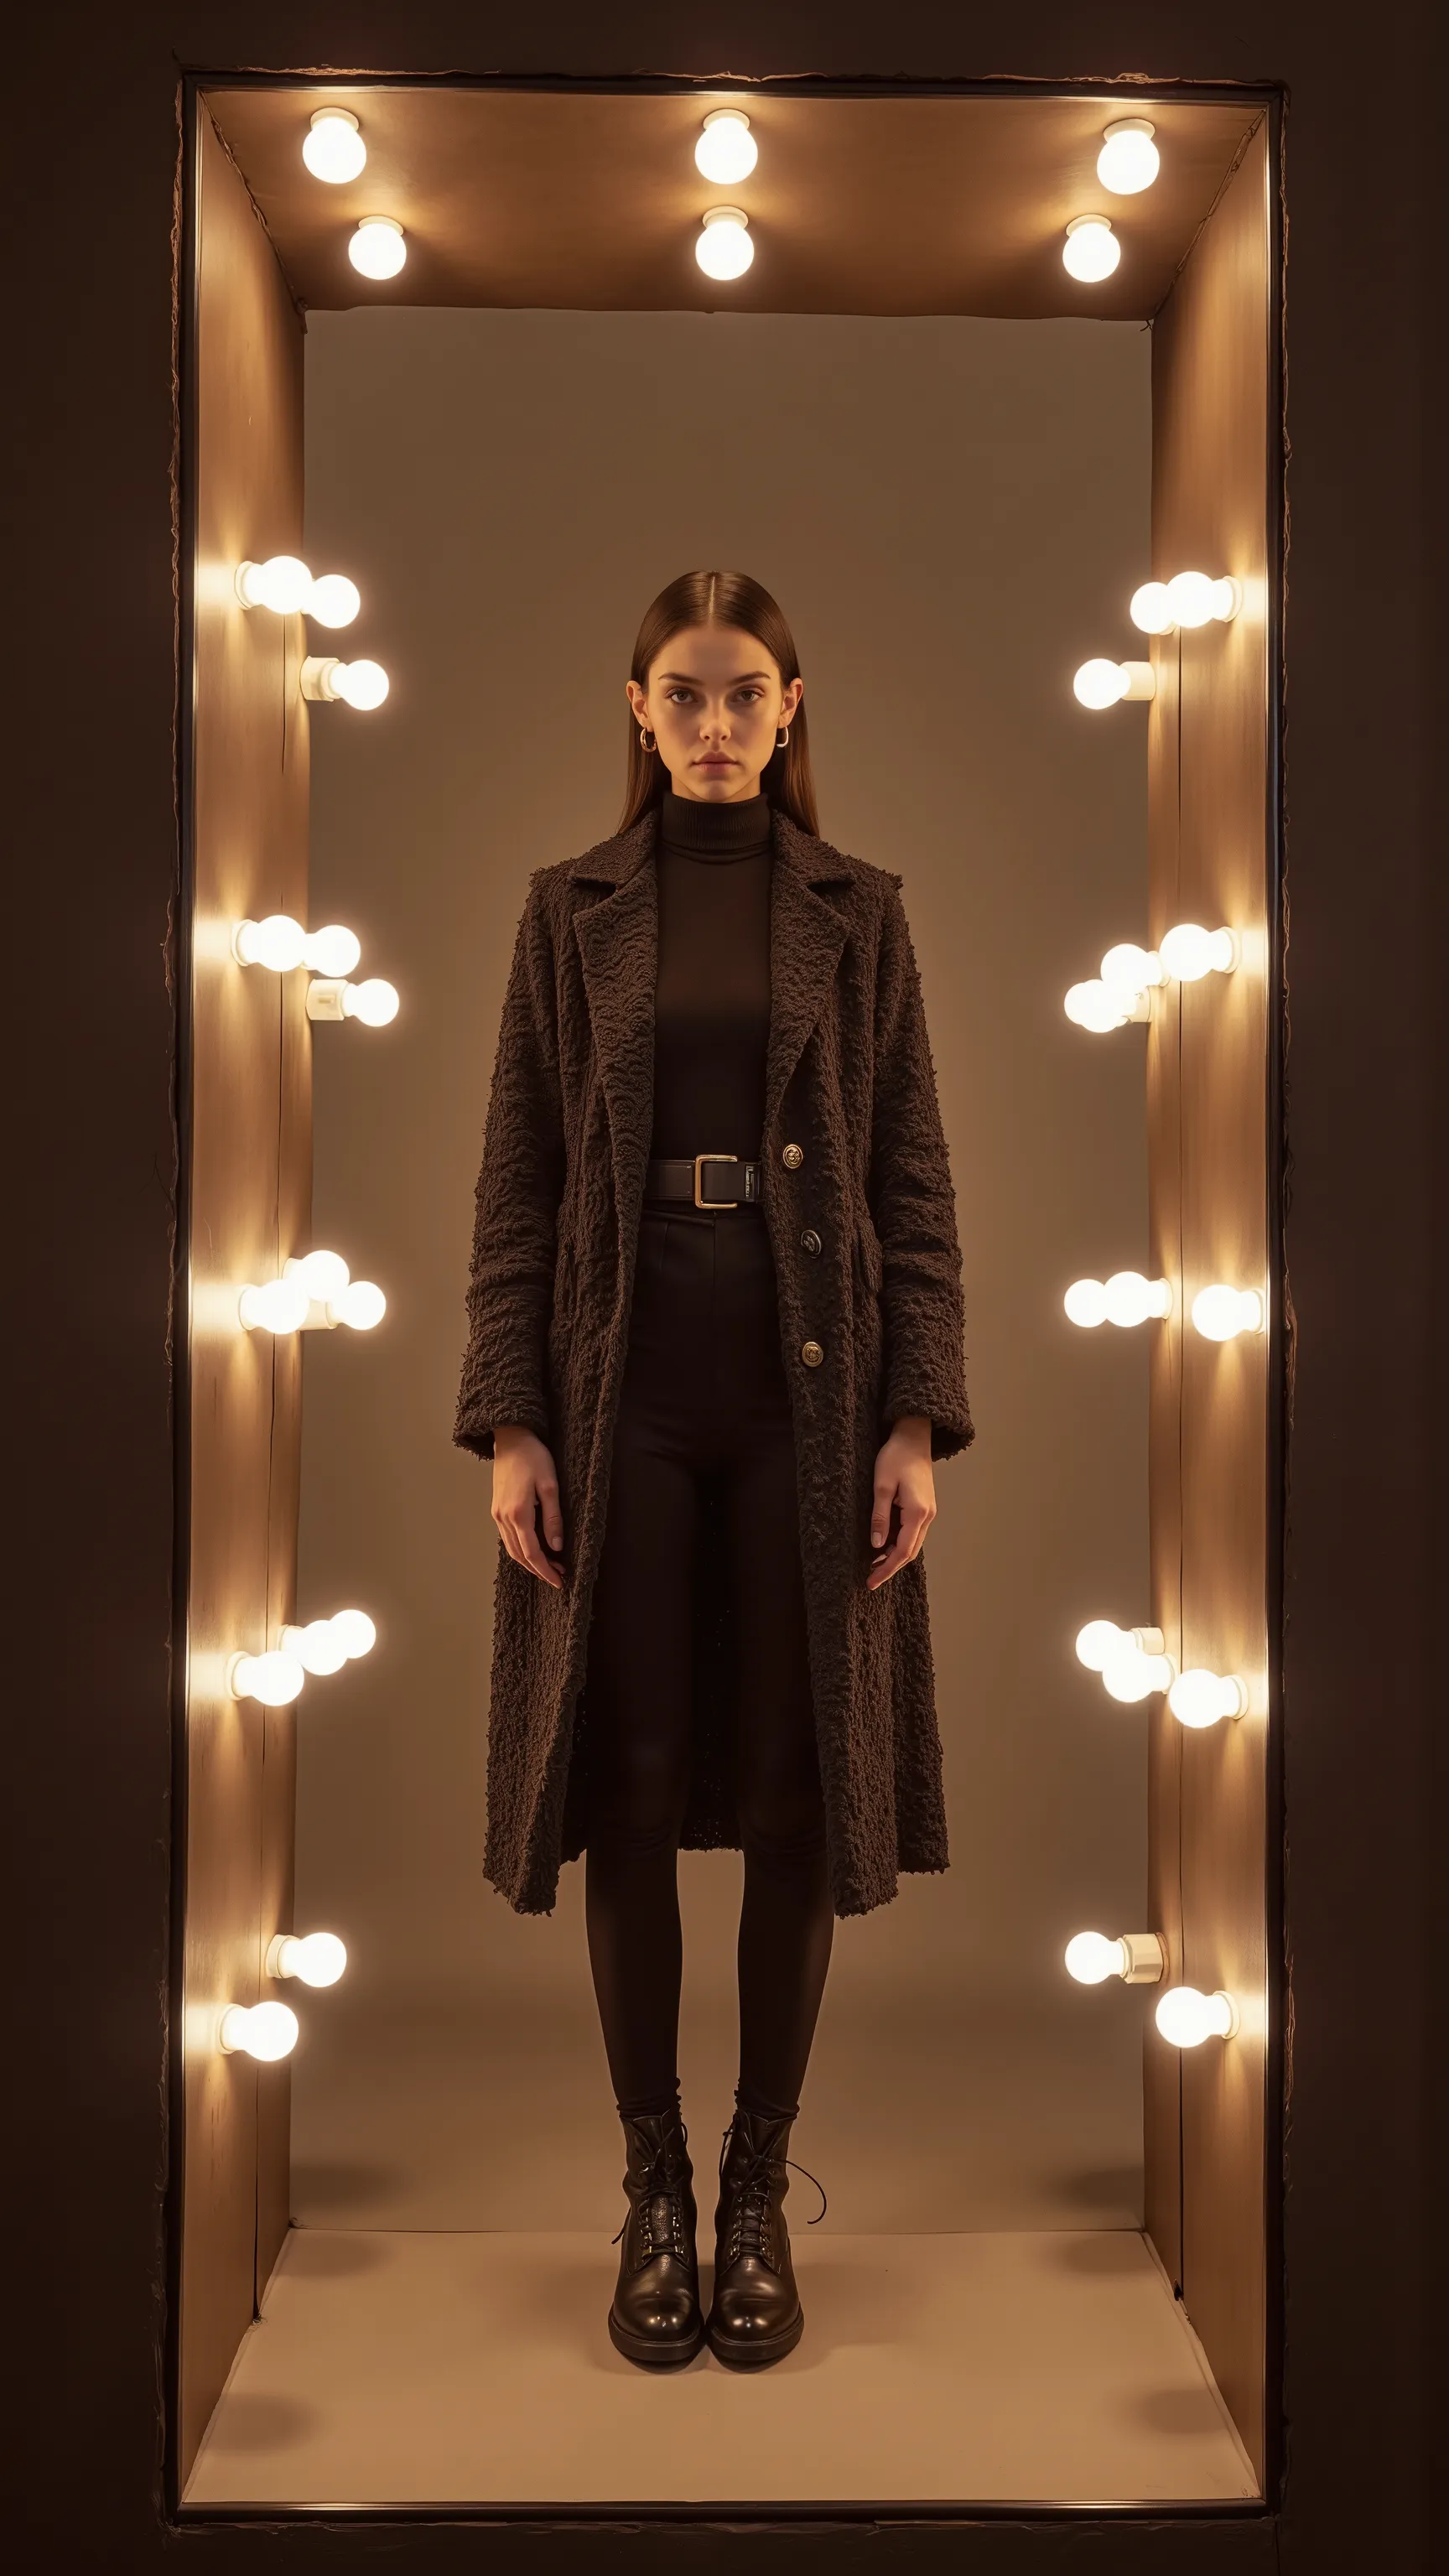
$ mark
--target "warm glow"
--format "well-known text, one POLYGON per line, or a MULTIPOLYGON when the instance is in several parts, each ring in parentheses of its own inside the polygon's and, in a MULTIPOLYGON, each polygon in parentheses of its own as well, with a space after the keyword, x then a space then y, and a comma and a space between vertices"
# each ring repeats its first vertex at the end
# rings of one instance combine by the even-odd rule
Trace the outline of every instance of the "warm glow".
POLYGON ((340 924, 329 924, 309 936, 305 945, 303 963, 319 976, 334 978, 349 976, 361 959, 361 943, 351 930, 340 924))
POLYGON ((1214 1341, 1225 1342, 1245 1333, 1255 1333, 1264 1329, 1266 1318, 1265 1301, 1259 1292, 1218 1283, 1202 1289, 1193 1300, 1191 1314, 1193 1325, 1200 1335, 1214 1341))
POLYGON ((747 271, 753 260, 754 246, 748 232, 748 217, 740 208, 716 207, 708 210, 703 217, 701 231, 695 243, 695 256, 700 269, 713 280, 725 282, 737 279, 747 271))
POLYGON ((327 574, 314 581, 304 606, 307 614, 329 629, 339 629, 351 624, 360 612, 361 596, 356 584, 341 574, 327 574))
POLYGON ((1101 959, 1101 980, 1110 988, 1118 989, 1130 996, 1159 986, 1164 980, 1162 960, 1157 952, 1145 950, 1135 943, 1121 942, 1109 949, 1101 959))
POLYGON ((1137 1628, 1122 1630, 1111 1621, 1096 1620, 1086 1624, 1078 1633, 1074 1643, 1077 1659, 1089 1670, 1101 1673, 1115 1660, 1144 1652, 1160 1653, 1164 1643, 1163 1633, 1157 1628, 1137 1628))
POLYGON ((285 2004, 269 2001, 250 2007, 228 2006, 222 2014, 219 2029, 219 2045, 224 2053, 244 2052, 260 2062, 274 2062, 292 2053, 300 2033, 296 2015, 285 2004))
POLYGON ((374 280, 390 279, 401 271, 406 261, 407 247, 402 226, 390 217, 375 217, 361 220, 348 243, 348 255, 352 265, 362 275, 374 280))
POLYGON ((1124 1704, 1135 1704, 1155 1694, 1169 1690, 1175 1678, 1176 1669, 1172 1658, 1164 1654, 1150 1654, 1139 1651, 1108 1662, 1102 1673, 1103 1685, 1111 1697, 1124 1704))
POLYGON ((259 921, 243 920, 235 925, 232 935, 232 951, 239 962, 281 973, 290 971, 303 963, 307 952, 307 935, 301 924, 285 914, 272 914, 259 921))
POLYGON ((1162 635, 1173 631, 1175 622, 1169 602, 1167 585, 1159 581, 1151 581, 1139 587, 1129 601, 1129 615, 1133 623, 1144 633, 1162 635))
POLYGON ((1211 933, 1197 924, 1180 924, 1169 930, 1162 940, 1160 953, 1163 966, 1170 976, 1181 982, 1195 982, 1214 971, 1225 974, 1233 972, 1239 961, 1240 949, 1236 934, 1227 926, 1211 933))
POLYGON ((346 1947, 338 1936, 324 1931, 303 1936, 283 1935, 275 1937, 269 1945, 265 1962, 268 1976, 279 1979, 295 1978, 312 1988, 326 1988, 338 1982, 347 1967, 346 1947))
POLYGON ((343 184, 357 177, 366 164, 367 154, 356 116, 339 106, 315 110, 302 146, 303 163, 314 177, 331 184, 343 184))
POLYGON ((329 1624, 342 1643, 348 1659, 356 1659, 370 1652, 376 1642, 377 1632, 375 1624, 368 1614, 356 1608, 347 1608, 334 1614, 329 1624))
POLYGON ((331 656, 307 656, 301 664, 299 677, 303 697, 315 703, 347 702, 357 711, 371 711, 382 704, 390 691, 387 672, 375 661, 363 659, 348 663, 331 656))
POLYGON ((314 586, 309 567, 299 559, 286 555, 279 555, 260 562, 245 560, 239 565, 235 579, 236 594, 246 608, 265 608, 280 615, 297 613, 305 609, 314 586))
POLYGON ((1091 1330, 1106 1322, 1122 1328, 1137 1326, 1151 1318, 1165 1318, 1173 1311, 1170 1283, 1165 1280, 1151 1281, 1131 1270, 1114 1273, 1107 1281, 1079 1280, 1068 1287, 1063 1300, 1067 1316, 1074 1324, 1091 1330))
POLYGON ((1075 218, 1067 225, 1062 257, 1067 272, 1081 283, 1102 282, 1117 269, 1122 249, 1106 217, 1090 215, 1075 218))
POLYGON ((1135 195, 1153 184, 1160 170, 1160 155, 1153 139, 1155 129, 1147 119, 1131 118, 1117 121, 1107 127, 1095 167, 1099 183, 1113 194, 1135 195))
POLYGON ((227 1670, 228 1689, 235 1699, 251 1699, 268 1708, 291 1705, 300 1695, 305 1683, 305 1668, 294 1654, 275 1650, 259 1655, 240 1653, 230 1659, 227 1670))
POLYGON ((1085 708, 1103 710, 1123 700, 1151 700, 1156 694, 1155 674, 1150 663, 1134 662, 1113 662, 1099 656, 1078 667, 1073 680, 1074 695, 1085 708))
POLYGON ((1230 576, 1215 579, 1197 571, 1186 571, 1175 576, 1167 583, 1167 606, 1174 624, 1186 629, 1195 629, 1215 620, 1230 622, 1236 615, 1241 604, 1241 586, 1230 576))
POLYGON ((1179 1722, 1192 1729, 1206 1728, 1223 1720, 1241 1718, 1247 1711, 1250 1696, 1245 1681, 1238 1675, 1222 1676, 1207 1668, 1190 1668, 1179 1675, 1168 1693, 1168 1705, 1179 1722))
POLYGON ((325 1301, 328 1321, 334 1325, 343 1325, 358 1331, 369 1331, 381 1322, 386 1312, 386 1298, 381 1288, 372 1282, 360 1280, 351 1282, 340 1295, 325 1301))
POLYGON ((240 1323, 248 1331, 262 1330, 275 1334, 285 1334, 300 1330, 305 1322, 310 1299, 305 1287, 299 1280, 284 1278, 243 1287, 237 1300, 240 1323))
POLYGON ((1094 1033, 1106 1033, 1122 1026, 1131 1020, 1146 1020, 1151 1014, 1145 995, 1127 993, 1110 987, 1098 978, 1074 984, 1063 999, 1066 1016, 1075 1024, 1094 1033))
POLYGON ((1074 1936, 1067 1944, 1064 1956, 1067 1970, 1075 1981, 1085 1984, 1099 1984, 1114 1976, 1124 1976, 1127 1963, 1125 1948, 1121 1939, 1111 1939, 1090 1930, 1074 1936))
POLYGON ((284 1266, 284 1278, 298 1280, 306 1290, 309 1300, 325 1301, 342 1296, 350 1281, 350 1267, 338 1253, 324 1249, 315 1251, 304 1257, 289 1259, 284 1266))
POLYGON ((345 988, 343 999, 344 1016, 358 1019, 366 1026, 377 1027, 389 1024, 397 1015, 399 1008, 399 996, 395 987, 384 979, 374 978, 345 988))
POLYGON ((1178 2048, 1196 2047, 1212 2036, 1231 2037, 1239 2026, 1238 2010, 1233 1998, 1221 1989, 1207 1995, 1188 1985, 1169 1989, 1158 2002, 1155 2014, 1156 2026, 1165 2040, 1178 2048))
POLYGON ((696 167, 704 178, 715 184, 734 184, 748 177, 757 165, 758 148, 751 132, 749 118, 742 111, 728 108, 715 110, 705 117, 694 155, 696 167))
POLYGON ((302 1626, 285 1625, 280 1633, 283 1651, 295 1656, 310 1676, 319 1678, 331 1676, 343 1669, 348 1659, 344 1643, 335 1633, 331 1620, 319 1619, 302 1626))

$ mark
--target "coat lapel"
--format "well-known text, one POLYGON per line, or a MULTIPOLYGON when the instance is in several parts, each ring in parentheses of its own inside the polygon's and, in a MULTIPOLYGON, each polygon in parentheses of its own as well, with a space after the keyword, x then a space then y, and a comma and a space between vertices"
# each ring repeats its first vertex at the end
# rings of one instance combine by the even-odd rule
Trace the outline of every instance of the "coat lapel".
MULTIPOLYGON (((601 1078, 614 1141, 617 1203, 626 1233, 632 1228, 641 1205, 653 1120, 654 1005, 658 955, 657 814, 651 812, 629 830, 573 861, 569 873, 576 882, 602 883, 613 889, 577 912, 575 924, 601 1078)), ((766 1054, 765 1133, 770 1131, 789 1081, 831 990, 848 928, 847 919, 814 890, 816 884, 846 882, 854 872, 848 859, 775 814, 770 929, 771 1010, 766 1054)))

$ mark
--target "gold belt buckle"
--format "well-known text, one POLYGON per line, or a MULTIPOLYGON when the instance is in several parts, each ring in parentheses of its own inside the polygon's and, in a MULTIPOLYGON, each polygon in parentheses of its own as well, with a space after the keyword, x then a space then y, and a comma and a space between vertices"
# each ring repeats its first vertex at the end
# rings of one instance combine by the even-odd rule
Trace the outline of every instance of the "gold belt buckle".
POLYGON ((732 1154, 697 1154, 693 1159, 694 1181, 694 1204, 700 1209, 729 1208, 736 1207, 741 1203, 737 1200, 725 1201, 709 1201, 701 1196, 702 1166, 707 1161, 720 1161, 737 1162, 740 1158, 732 1154))

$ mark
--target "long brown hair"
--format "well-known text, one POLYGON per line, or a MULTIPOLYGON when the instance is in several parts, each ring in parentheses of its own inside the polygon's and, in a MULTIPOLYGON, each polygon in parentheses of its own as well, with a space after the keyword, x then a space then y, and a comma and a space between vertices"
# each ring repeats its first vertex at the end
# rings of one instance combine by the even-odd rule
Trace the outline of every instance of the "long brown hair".
MULTIPOLYGON (((800 676, 798 656, 788 624, 773 596, 748 575, 729 571, 693 571, 677 577, 657 597, 645 613, 631 659, 630 676, 639 687, 647 687, 649 669, 675 635, 691 627, 713 625, 737 629, 757 640, 776 664, 786 685, 800 676)), ((803 700, 791 721, 787 748, 774 752, 762 775, 761 791, 803 831, 818 837, 819 825, 803 700)), ((625 805, 619 831, 627 830, 653 806, 660 805, 670 777, 658 752, 643 749, 639 725, 630 713, 625 805)))

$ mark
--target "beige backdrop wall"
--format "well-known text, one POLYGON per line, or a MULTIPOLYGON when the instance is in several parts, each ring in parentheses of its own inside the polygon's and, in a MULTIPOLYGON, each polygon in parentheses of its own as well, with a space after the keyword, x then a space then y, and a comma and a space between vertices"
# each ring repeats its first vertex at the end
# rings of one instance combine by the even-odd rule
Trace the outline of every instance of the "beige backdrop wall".
MULTIPOLYGON (((345 919, 405 998, 393 1029, 317 1031, 315 1235, 388 1288, 390 1317, 374 1337, 314 1336, 306 1352, 301 1615, 361 1601, 382 1629, 373 1658, 309 1689, 299 1719, 298 1926, 341 1930, 352 1954, 344 1986, 308 2000, 294 2083, 294 2211, 303 2224, 497 2228, 616 2224, 620 2147, 586 1975, 580 1867, 566 1869, 554 1918, 519 1920, 480 1878, 491 1585, 490 1470, 450 1448, 472 1195, 501 995, 528 872, 611 831, 622 792, 623 680, 638 614, 664 580, 692 564, 744 565, 779 594, 802 650, 826 834, 905 875, 959 1199, 977 1447, 941 1469, 928 1560, 953 1847, 949 1875, 906 1881, 894 1907, 842 1925, 797 2141, 847 2230, 1133 2225, 1140 2219, 1140 1991, 1072 1988, 1060 1960, 1072 1930, 1138 1926, 1145 1888, 1145 1726, 1075 1665, 1070 1641, 1087 1615, 1146 1616, 1145 1353, 1141 1334, 1074 1331, 1060 1309, 1065 1283, 1146 1259, 1142 1034, 1094 1041, 1067 1025, 1060 996, 1110 941, 1145 929, 1145 756, 1139 709, 1083 715, 1068 682, 1087 652, 1129 649, 1123 602, 1148 565, 1149 335, 1135 325, 405 310, 313 316, 308 337, 307 550, 314 566, 354 573, 366 606, 344 649, 382 657, 394 684, 381 714, 321 711, 313 732, 314 920, 345 919)), ((734 1855, 686 1856, 685 2112, 707 2167, 731 2099, 734 1855)))

